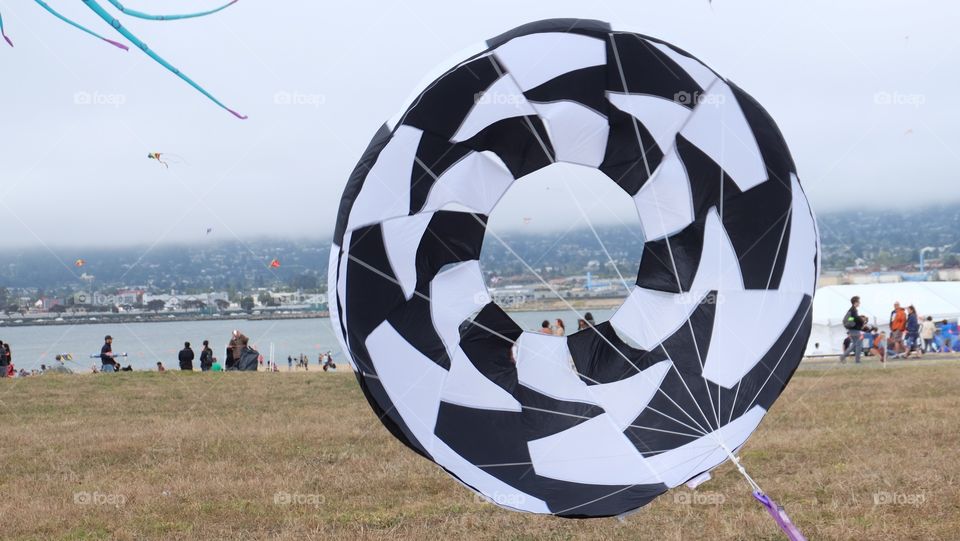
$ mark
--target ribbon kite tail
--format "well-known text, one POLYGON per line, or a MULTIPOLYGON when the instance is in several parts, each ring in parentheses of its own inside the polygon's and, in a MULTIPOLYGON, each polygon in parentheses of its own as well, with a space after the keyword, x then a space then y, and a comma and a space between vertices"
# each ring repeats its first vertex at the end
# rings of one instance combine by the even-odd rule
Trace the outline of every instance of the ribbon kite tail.
POLYGON ((156 53, 151 50, 148 45, 141 40, 122 25, 117 19, 112 16, 95 0, 82 0, 87 6, 123 36, 155 61, 176 75, 181 79, 210 100, 239 119, 246 119, 247 117, 242 115, 226 106, 210 93, 178 69, 156 53))
POLYGON ((106 42, 114 46, 124 50, 129 50, 128 46, 124 44, 104 37, 64 16, 52 8, 45 2, 42 0, 35 0, 35 2, 47 11, 62 21, 96 38, 106 42))
POLYGON ((238 0, 232 0, 222 6, 209 10, 201 12, 182 14, 160 15, 150 14, 127 8, 121 4, 120 0, 108 0, 109 3, 126 15, 137 18, 156 21, 164 21, 185 19, 201 17, 213 14, 223 10, 235 4, 238 0))
POLYGON ((3 25, 2 14, 0 14, 0 36, 2 36, 5 41, 12 47, 14 46, 14 45, 11 39, 5 34, 3 25))
POLYGON ((754 498, 758 500, 766 509, 790 541, 807 541, 806 539, 789 517, 782 506, 779 505, 761 491, 758 490, 753 493, 754 498))

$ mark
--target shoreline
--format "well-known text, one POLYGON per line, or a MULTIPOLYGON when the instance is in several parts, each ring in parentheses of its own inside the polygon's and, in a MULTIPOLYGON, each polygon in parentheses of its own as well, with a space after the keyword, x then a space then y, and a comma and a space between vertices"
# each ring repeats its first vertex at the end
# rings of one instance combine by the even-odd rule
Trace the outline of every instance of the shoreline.
MULTIPOLYGON (((0 319, 0 329, 5 328, 39 327, 114 324, 217 321, 229 321, 233 320, 254 321, 317 319, 329 318, 329 311, 311 311, 306 312, 249 314, 241 312, 213 315, 190 313, 183 313, 91 314, 75 317, 58 316, 54 319, 32 317, 28 318, 13 316, 0 319)), ((503 307, 505 312, 563 312, 570 311, 568 304, 579 311, 617 309, 626 298, 616 297, 612 298, 600 297, 599 298, 559 299, 524 303, 520 305, 503 307)))
POLYGON ((42 327, 111 324, 184 322, 243 320, 247 321, 317 319, 329 318, 329 313, 325 311, 317 312, 303 312, 283 314, 257 314, 235 313, 214 316, 209 315, 182 313, 152 314, 123 314, 89 315, 82 317, 63 317, 59 320, 55 319, 0 319, 0 328, 42 327))

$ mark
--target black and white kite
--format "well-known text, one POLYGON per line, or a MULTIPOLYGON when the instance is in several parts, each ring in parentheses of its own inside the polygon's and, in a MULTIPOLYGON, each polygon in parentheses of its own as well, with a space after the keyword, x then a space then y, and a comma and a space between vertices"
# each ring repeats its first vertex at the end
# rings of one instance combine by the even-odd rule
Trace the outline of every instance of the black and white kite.
POLYGON ((817 228, 788 149, 773 120, 755 100, 684 51, 651 37, 616 31, 599 21, 547 20, 522 26, 480 45, 426 81, 402 112, 377 132, 349 180, 341 201, 329 269, 332 322, 370 404, 394 436, 493 502, 512 509, 570 517, 622 515, 732 459, 785 387, 802 357, 811 327, 811 304, 819 269, 817 228), (599 169, 635 200, 645 242, 633 291, 610 320, 562 338, 524 331, 488 296, 479 264, 487 217, 512 183, 558 161, 599 169))

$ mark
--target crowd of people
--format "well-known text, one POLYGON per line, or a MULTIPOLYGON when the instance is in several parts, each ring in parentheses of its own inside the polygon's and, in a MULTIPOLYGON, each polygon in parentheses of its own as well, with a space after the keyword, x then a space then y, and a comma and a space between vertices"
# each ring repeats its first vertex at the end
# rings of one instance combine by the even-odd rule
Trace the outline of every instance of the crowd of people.
MULTIPOLYGON (((278 372, 279 368, 276 362, 266 360, 262 354, 250 345, 250 338, 235 329, 226 348, 223 364, 215 355, 207 340, 202 341, 199 359, 188 341, 178 355, 179 370, 184 371, 194 371, 194 361, 198 359, 201 372, 240 371, 264 371, 278 372)), ((108 335, 101 350, 101 372, 112 372, 129 369, 120 367, 112 348, 113 338, 108 335)), ((320 354, 319 363, 324 371, 337 370, 330 351, 320 354)), ((298 365, 306 369, 308 364, 307 355, 300 354, 298 365)), ((163 372, 167 370, 161 361, 157 361, 157 371, 163 372)), ((288 355, 288 370, 292 370, 294 358, 288 355)))
MULTIPOLYGON (((323 371, 336 371, 337 366, 333 360, 332 353, 328 351, 325 353, 320 353, 318 356, 318 364, 323 371)), ((293 356, 288 356, 288 371, 294 370, 294 362, 296 359, 296 369, 298 370, 302 369, 305 371, 309 371, 309 357, 304 354, 300 354, 295 360, 293 356)))
MULTIPOLYGON (((255 371, 262 370, 278 372, 279 368, 275 362, 265 361, 264 356, 251 345, 249 338, 235 329, 226 348, 223 363, 216 357, 208 339, 203 341, 198 356, 190 342, 185 342, 177 357, 179 371, 194 371, 197 367, 201 372, 242 371, 255 371)), ((58 373, 74 373, 66 366, 66 362, 75 362, 71 354, 58 354, 52 367, 42 363, 39 369, 26 370, 21 368, 18 372, 13 364, 10 344, 0 341, 0 378, 9 377, 24 377, 53 372, 58 373)), ((99 364, 90 365, 90 371, 94 373, 114 373, 134 370, 132 365, 122 366, 120 360, 126 357, 126 354, 114 352, 114 338, 108 334, 104 339, 99 355, 93 354, 91 358, 99 359, 99 364)), ((330 351, 319 354, 318 363, 323 371, 336 371, 337 366, 330 351)), ((301 354, 298 366, 307 369, 308 357, 301 354)), ((156 371, 163 372, 169 371, 162 361, 156 361, 156 371)), ((294 360, 291 355, 288 359, 288 370, 292 370, 294 360)))
POLYGON ((910 305, 905 308, 898 302, 894 303, 887 326, 888 332, 875 325, 871 325, 868 317, 859 313, 860 299, 857 295, 851 298, 851 307, 844 316, 843 323, 848 335, 843 344, 843 352, 840 356, 841 363, 845 363, 848 357, 853 354, 855 363, 861 363, 861 356, 877 356, 882 363, 889 359, 909 358, 935 352, 960 352, 957 324, 942 320, 938 323, 930 316, 921 316, 914 305, 910 305))

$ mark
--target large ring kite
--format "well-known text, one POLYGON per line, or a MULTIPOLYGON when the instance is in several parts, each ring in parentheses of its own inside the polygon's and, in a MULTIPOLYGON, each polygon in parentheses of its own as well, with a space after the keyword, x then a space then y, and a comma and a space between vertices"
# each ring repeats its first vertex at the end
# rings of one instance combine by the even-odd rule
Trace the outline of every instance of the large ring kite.
POLYGON ((614 30, 598 21, 548 20, 522 26, 484 43, 424 85, 399 116, 379 129, 350 178, 341 201, 329 269, 331 319, 369 403, 395 437, 492 501, 510 509, 572 517, 613 516, 641 507, 662 493, 720 465, 742 446, 786 385, 800 361, 811 328, 810 310, 819 269, 817 229, 786 144, 772 120, 754 99, 685 52, 654 38, 614 30), (635 200, 645 242, 634 289, 610 320, 564 338, 524 332, 487 294, 478 260, 488 215, 513 182, 556 161, 599 169, 635 200))

